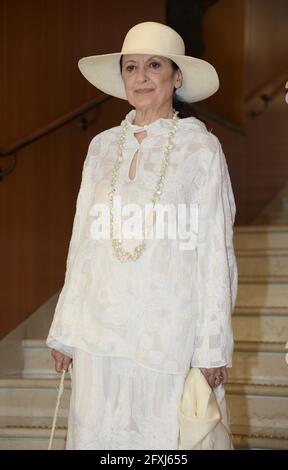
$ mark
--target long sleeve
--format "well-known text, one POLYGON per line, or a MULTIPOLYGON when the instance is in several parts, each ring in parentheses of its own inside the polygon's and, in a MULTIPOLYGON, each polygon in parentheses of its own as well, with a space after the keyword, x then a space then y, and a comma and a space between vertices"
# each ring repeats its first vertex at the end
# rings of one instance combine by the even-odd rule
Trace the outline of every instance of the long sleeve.
POLYGON ((49 347, 57 349, 72 357, 72 349, 64 342, 56 340, 56 337, 64 335, 67 328, 66 325, 70 323, 71 307, 71 296, 74 291, 76 296, 75 280, 78 277, 74 275, 74 281, 71 280, 72 274, 78 274, 72 270, 79 249, 82 243, 88 215, 92 200, 92 196, 99 165, 99 133, 90 143, 87 155, 83 165, 81 182, 76 203, 76 209, 73 223, 71 239, 70 240, 66 264, 66 268, 64 284, 59 295, 48 337, 46 342, 49 347), (69 300, 67 303, 67 296, 69 296, 69 300))
POLYGON ((66 264, 65 282, 73 266, 76 254, 81 242, 87 217, 91 202, 93 184, 95 180, 96 172, 98 165, 99 142, 98 136, 95 136, 90 143, 85 161, 83 166, 81 183, 77 198, 75 215, 73 223, 71 239, 70 240, 66 264))
POLYGON ((233 227, 236 210, 234 198, 227 165, 221 146, 217 138, 213 136, 216 142, 216 149, 209 164, 208 172, 200 191, 199 204, 199 225, 197 249, 197 262, 198 306, 195 345, 191 363, 192 367, 203 367, 207 368, 225 366, 232 367, 233 339, 231 316, 236 301, 238 280, 237 266, 233 244, 233 227))

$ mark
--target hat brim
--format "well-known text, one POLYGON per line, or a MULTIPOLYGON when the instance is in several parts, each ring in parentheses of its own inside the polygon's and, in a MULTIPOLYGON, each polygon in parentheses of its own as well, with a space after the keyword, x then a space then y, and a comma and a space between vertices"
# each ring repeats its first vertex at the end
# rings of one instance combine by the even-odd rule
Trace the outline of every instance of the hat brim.
MULTIPOLYGON (((177 89, 176 94, 181 100, 191 103, 203 100, 214 94, 219 89, 219 80, 218 75, 214 67, 209 63, 201 59, 183 55, 161 54, 155 54, 156 51, 145 51, 140 54, 148 54, 152 53, 163 57, 169 58, 175 62, 182 72, 183 79, 181 87, 177 89)), ((120 58, 123 53, 115 53, 85 57, 79 60, 78 65, 81 72, 88 81, 101 91, 105 93, 121 99, 127 100, 124 84, 120 71, 120 58)))

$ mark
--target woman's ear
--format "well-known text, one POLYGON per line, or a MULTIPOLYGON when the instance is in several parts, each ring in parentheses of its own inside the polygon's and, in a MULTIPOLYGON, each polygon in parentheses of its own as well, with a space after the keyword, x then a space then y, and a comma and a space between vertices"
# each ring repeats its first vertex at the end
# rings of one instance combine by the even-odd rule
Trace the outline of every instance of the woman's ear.
POLYGON ((177 70, 176 75, 176 80, 175 85, 174 85, 176 89, 181 88, 182 84, 182 79, 183 79, 181 70, 179 70, 181 69, 177 70))

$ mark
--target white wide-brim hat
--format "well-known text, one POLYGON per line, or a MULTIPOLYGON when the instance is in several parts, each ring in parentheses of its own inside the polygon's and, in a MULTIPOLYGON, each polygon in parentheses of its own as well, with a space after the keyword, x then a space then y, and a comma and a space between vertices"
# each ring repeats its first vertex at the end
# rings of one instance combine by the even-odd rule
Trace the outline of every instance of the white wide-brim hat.
POLYGON ((182 86, 176 90, 175 94, 182 100, 190 103, 203 100, 214 94, 219 89, 219 79, 215 68, 209 63, 201 59, 185 55, 185 45, 183 40, 177 32, 168 26, 157 22, 143 22, 132 27, 126 35, 122 47, 121 52, 108 54, 85 57, 79 60, 78 65, 81 72, 87 80, 100 90, 105 93, 121 99, 127 100, 124 84, 121 74, 120 67, 120 59, 121 55, 130 54, 146 54, 160 56, 168 58, 175 62, 182 72, 182 86))

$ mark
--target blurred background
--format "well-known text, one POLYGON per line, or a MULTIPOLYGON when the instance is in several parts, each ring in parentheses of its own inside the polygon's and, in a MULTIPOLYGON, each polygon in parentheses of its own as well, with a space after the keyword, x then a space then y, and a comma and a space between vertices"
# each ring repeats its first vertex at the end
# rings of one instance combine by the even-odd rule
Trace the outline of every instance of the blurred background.
MULTIPOLYGON (((288 338, 288 104, 285 100, 285 86, 288 80, 288 0, 148 0, 144 2, 107 0, 0 0, 0 299, 0 448, 45 448, 55 400, 55 375, 45 340, 64 278, 68 248, 83 164, 90 140, 101 131, 119 124, 131 107, 128 102, 103 94, 85 80, 78 69, 77 62, 81 57, 120 51, 125 34, 133 25, 145 21, 155 21, 169 25, 183 37, 187 55, 203 58, 214 65, 220 77, 220 89, 213 97, 194 105, 195 110, 221 142, 226 156, 236 202, 235 245, 239 269, 239 292, 233 318, 235 337, 235 356, 230 383, 227 388, 235 446, 239 448, 288 448, 288 369, 285 363, 285 344, 288 338)), ((56 434, 56 447, 64 447, 69 389, 56 434)))

